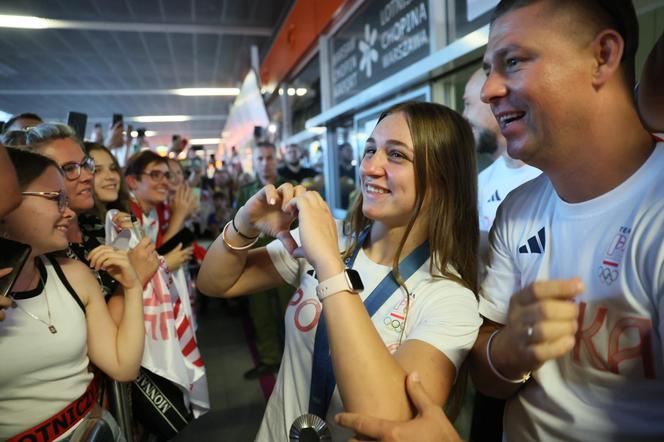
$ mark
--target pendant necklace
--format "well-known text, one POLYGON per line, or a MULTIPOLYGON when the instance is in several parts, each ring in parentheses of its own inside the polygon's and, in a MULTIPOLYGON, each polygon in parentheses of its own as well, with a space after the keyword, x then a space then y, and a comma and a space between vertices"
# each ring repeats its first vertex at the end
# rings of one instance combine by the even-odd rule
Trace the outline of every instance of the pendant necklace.
POLYGON ((42 278, 41 273, 38 268, 37 270, 39 277, 39 282, 42 287, 43 294, 46 301, 48 318, 48 322, 40 318, 34 314, 28 311, 18 303, 14 302, 19 309, 32 318, 46 325, 51 333, 53 334, 57 333, 57 329, 55 327, 52 322, 51 316, 50 305, 48 299, 47 291, 45 289, 45 285, 42 278))

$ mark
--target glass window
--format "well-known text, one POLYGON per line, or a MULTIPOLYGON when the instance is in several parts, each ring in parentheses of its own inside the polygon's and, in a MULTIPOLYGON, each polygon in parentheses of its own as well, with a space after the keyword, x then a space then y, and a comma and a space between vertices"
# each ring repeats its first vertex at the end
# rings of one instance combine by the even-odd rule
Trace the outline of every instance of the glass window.
POLYGON ((496 5, 498 4, 498 0, 448 0, 448 21, 447 25, 448 33, 448 42, 452 42, 474 31, 488 23, 490 18, 491 13, 496 5))

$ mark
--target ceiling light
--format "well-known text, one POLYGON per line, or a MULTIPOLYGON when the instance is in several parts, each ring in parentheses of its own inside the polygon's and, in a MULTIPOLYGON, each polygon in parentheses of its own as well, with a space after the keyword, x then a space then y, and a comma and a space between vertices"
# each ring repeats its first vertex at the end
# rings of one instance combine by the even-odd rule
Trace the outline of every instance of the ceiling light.
POLYGON ((316 134, 322 134, 326 132, 326 127, 320 126, 316 126, 318 127, 312 127, 307 130, 310 132, 316 134))
MULTIPOLYGON (((145 132, 145 137, 151 137, 157 135, 157 132, 148 130, 146 131, 145 132)), ((133 130, 130 135, 134 138, 138 137, 138 132, 135 130, 133 130)))
POLYGON ((306 88, 297 88, 295 91, 296 95, 298 96, 302 96, 306 95, 308 91, 307 90, 306 88))
POLYGON ((192 118, 188 115, 159 115, 157 116, 139 116, 128 118, 131 120, 136 122, 145 123, 170 122, 181 122, 190 121, 192 118))
POLYGON ((45 19, 33 16, 4 15, 0 15, 0 27, 16 28, 27 29, 44 29, 49 27, 49 21, 45 19))
POLYGON ((268 132, 272 133, 273 134, 277 132, 277 125, 273 123, 270 123, 268 126, 268 132))
POLYGON ((295 89, 296 88, 288 88, 287 90, 287 94, 290 96, 294 96, 296 92, 295 89))
POLYGON ((278 93, 280 94, 278 95, 283 95, 284 91, 283 88, 279 88, 278 93))
POLYGON ((190 145, 215 145, 220 143, 221 139, 219 138, 202 138, 198 139, 190 139, 189 142, 190 145))
POLYGON ((182 88, 178 89, 173 89, 172 92, 177 95, 186 96, 237 96, 240 92, 240 88, 182 88))

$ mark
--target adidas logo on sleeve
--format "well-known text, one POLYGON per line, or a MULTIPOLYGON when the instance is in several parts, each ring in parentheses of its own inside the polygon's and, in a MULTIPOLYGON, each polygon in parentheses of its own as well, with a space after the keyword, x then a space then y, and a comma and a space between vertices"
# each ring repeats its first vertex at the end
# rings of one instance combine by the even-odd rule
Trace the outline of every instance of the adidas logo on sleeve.
POLYGON ((545 229, 543 226, 538 232, 527 240, 526 244, 520 246, 518 250, 520 254, 541 254, 544 252, 546 243, 545 236, 545 229))

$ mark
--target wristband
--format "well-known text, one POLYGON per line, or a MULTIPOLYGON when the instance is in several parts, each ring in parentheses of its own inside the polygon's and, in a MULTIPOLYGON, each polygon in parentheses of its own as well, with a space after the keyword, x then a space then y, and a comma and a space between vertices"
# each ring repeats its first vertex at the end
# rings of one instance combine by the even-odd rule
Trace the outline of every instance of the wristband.
POLYGON ((235 251, 241 251, 248 250, 256 244, 258 240, 260 235, 253 238, 253 240, 248 244, 244 246, 237 247, 230 244, 226 237, 226 233, 228 226, 233 223, 229 220, 224 227, 221 234, 224 245, 229 249, 235 251))
POLYGON ((231 221, 233 229, 234 229, 237 234, 244 238, 248 240, 253 240, 259 237, 261 235, 251 236, 246 235, 239 231, 235 224, 235 216, 233 216, 231 221))
POLYGON ((498 329, 493 332, 490 336, 487 343, 486 352, 486 356, 489 366, 492 371, 497 377, 503 381, 514 384, 521 384, 526 382, 531 376, 531 372, 526 373, 522 378, 518 379, 510 379, 501 374, 497 369, 493 363, 491 357, 491 347, 493 339, 496 335, 502 329, 498 329))

